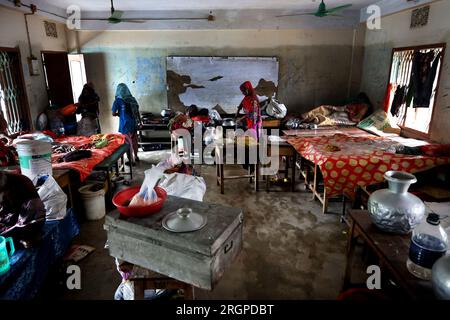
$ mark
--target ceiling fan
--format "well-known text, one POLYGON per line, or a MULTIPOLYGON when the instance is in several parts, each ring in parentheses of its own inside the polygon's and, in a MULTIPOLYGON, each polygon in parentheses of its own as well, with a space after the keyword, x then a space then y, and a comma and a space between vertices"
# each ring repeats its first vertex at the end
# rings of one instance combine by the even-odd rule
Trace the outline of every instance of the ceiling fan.
POLYGON ((275 16, 278 17, 285 17, 294 16, 307 15, 311 15, 322 18, 322 17, 331 16, 340 16, 335 12, 348 8, 352 6, 352 4, 348 4, 339 6, 329 9, 327 9, 327 7, 324 1, 325 0, 322 0, 316 12, 304 13, 293 14, 281 15, 275 16))
POLYGON ((198 20, 215 21, 215 16, 210 12, 209 16, 201 17, 166 17, 144 18, 122 18, 124 11, 114 9, 114 5, 113 0, 111 0, 111 13, 110 17, 106 18, 83 18, 80 20, 87 21, 106 21, 112 24, 117 24, 122 22, 139 23, 144 23, 147 21, 172 21, 193 20, 198 20))

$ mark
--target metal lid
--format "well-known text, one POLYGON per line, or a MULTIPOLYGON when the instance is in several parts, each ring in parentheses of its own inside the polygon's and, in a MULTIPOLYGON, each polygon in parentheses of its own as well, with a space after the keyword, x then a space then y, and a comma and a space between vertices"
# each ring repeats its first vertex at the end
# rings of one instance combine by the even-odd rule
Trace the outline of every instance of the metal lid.
POLYGON ((430 213, 427 218, 426 221, 430 224, 435 225, 439 225, 440 223, 440 216, 438 214, 434 213, 430 213))
POLYGON ((206 225, 207 219, 206 217, 200 214, 194 212, 189 208, 181 208, 176 211, 171 213, 164 217, 162 224, 165 229, 172 232, 189 232, 198 230, 202 228, 206 225))

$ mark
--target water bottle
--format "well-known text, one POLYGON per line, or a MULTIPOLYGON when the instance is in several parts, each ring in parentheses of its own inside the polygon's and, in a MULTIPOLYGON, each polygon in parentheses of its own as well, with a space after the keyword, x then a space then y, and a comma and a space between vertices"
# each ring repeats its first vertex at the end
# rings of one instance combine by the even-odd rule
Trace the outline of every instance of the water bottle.
POLYGON ((413 230, 409 253, 409 257, 407 261, 407 267, 410 272, 417 277, 424 280, 431 280, 431 271, 434 264, 438 259, 445 255, 448 248, 448 243, 447 234, 440 224, 440 216, 434 213, 430 213, 426 219, 417 227, 413 230))

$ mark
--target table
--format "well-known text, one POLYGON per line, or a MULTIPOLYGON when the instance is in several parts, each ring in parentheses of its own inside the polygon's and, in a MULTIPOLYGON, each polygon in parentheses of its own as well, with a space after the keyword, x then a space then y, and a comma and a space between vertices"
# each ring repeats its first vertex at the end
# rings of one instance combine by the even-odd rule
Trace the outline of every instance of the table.
POLYGON ((42 235, 42 239, 37 245, 27 249, 18 249, 13 255, 10 261, 11 267, 9 271, 0 277, 0 300, 26 300, 33 299, 44 282, 50 266, 55 263, 64 255, 72 240, 79 232, 79 226, 75 216, 72 210, 68 209, 67 215, 64 219, 57 221, 47 221, 43 227, 42 235))
POLYGON ((138 129, 138 135, 139 139, 138 143, 139 147, 141 147, 143 151, 148 151, 153 150, 152 147, 156 145, 164 145, 167 147, 169 147, 171 143, 170 134, 168 127, 168 123, 160 119, 156 119, 150 123, 142 124, 138 129))
POLYGON ((112 184, 111 179, 110 172, 114 167, 117 175, 119 175, 120 169, 123 172, 121 173, 130 175, 130 179, 133 180, 133 169, 131 163, 132 156, 131 153, 131 149, 127 143, 124 143, 115 150, 111 155, 106 158, 101 162, 94 167, 94 171, 104 171, 106 174, 107 180, 108 196, 109 200, 112 196, 111 192, 112 188, 112 184), (126 154, 130 162, 129 173, 125 173, 124 155, 126 154), (119 160, 121 160, 122 164, 120 168, 119 164, 119 160))
POLYGON ((379 260, 379 264, 382 274, 382 280, 385 284, 390 277, 402 290, 410 299, 433 299, 432 287, 430 282, 419 279, 413 276, 408 270, 406 266, 406 262, 408 257, 410 241, 410 235, 396 235, 382 232, 373 224, 367 211, 361 210, 349 210, 349 219, 350 225, 348 237, 347 260, 343 286, 344 290, 348 289, 351 285, 352 265, 356 245, 358 239, 362 239, 376 256, 379 260), (386 274, 390 275, 387 278, 386 274))
MULTIPOLYGON (((280 157, 286 157, 286 165, 284 171, 286 179, 289 174, 289 163, 291 160, 293 164, 292 168, 291 185, 291 191, 294 192, 295 188, 296 179, 295 181, 296 172, 297 152, 294 147, 282 139, 281 141, 277 142, 273 142, 269 141, 268 146, 268 156, 271 156, 272 145, 278 145, 278 153, 280 157)), ((269 192, 270 181, 269 177, 266 177, 266 191, 269 192)))
POLYGON ((238 145, 235 143, 217 143, 215 147, 215 158, 217 178, 217 185, 220 186, 221 194, 224 194, 224 186, 225 180, 234 179, 242 179, 246 178, 250 180, 251 183, 254 178, 254 187, 255 191, 259 191, 259 162, 258 145, 251 146, 247 147, 245 146, 241 146, 244 148, 246 155, 255 154, 256 156, 255 163, 249 164, 248 174, 231 176, 225 176, 224 171, 225 165, 230 164, 237 164, 238 145), (234 150, 233 156, 227 155, 226 150, 234 150), (250 171, 253 165, 253 173, 250 171))

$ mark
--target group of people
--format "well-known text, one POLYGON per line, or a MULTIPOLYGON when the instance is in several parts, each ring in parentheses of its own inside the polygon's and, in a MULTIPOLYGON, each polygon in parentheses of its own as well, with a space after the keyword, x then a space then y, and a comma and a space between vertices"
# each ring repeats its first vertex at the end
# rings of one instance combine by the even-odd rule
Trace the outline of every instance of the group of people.
MULTIPOLYGON (((138 103, 131 93, 126 84, 121 83, 116 87, 115 98, 112 107, 112 115, 119 117, 119 132, 125 135, 127 142, 133 150, 134 159, 130 159, 133 165, 139 159, 137 154, 138 150, 138 138, 137 131, 141 122, 138 103)), ((81 114, 82 118, 78 124, 78 135, 89 136, 100 133, 99 110, 99 97, 95 91, 92 83, 88 83, 84 85, 81 95, 79 97, 77 105, 77 113, 81 114)), ((244 128, 249 129, 255 133, 255 138, 259 137, 262 124, 260 106, 259 102, 252 85, 248 80, 239 87, 244 97, 237 110, 236 115, 236 119, 241 123, 244 128), (240 115, 241 109, 245 115, 240 115)))
MULTIPOLYGON (((125 135, 127 142, 132 149, 133 159, 129 159, 131 165, 140 160, 137 155, 138 149, 138 142, 137 133, 138 127, 141 121, 138 102, 132 95, 126 84, 121 83, 116 87, 115 99, 112 106, 112 115, 119 117, 119 132, 125 135)), ((87 83, 84 86, 77 103, 77 113, 81 115, 81 119, 78 123, 77 135, 89 136, 100 133, 99 110, 99 97, 95 91, 92 83, 87 83)))

